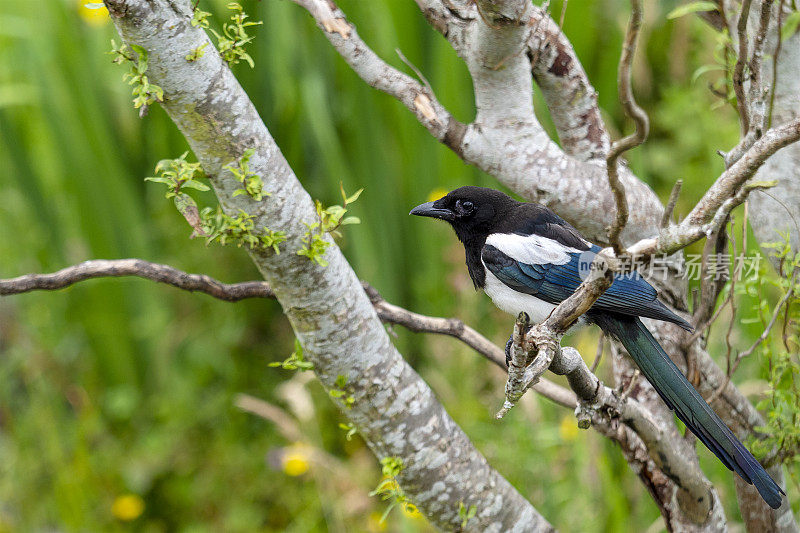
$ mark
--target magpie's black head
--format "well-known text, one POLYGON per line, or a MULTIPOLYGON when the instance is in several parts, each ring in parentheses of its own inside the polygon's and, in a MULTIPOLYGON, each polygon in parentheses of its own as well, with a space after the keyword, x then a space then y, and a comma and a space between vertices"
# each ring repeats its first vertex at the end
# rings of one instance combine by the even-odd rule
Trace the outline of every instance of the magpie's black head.
POLYGON ((441 219, 450 223, 454 229, 459 239, 465 244, 478 243, 482 246, 483 242, 513 207, 519 203, 500 191, 492 189, 474 186, 465 186, 452 191, 445 196, 433 202, 428 202, 415 207, 409 214, 441 219))

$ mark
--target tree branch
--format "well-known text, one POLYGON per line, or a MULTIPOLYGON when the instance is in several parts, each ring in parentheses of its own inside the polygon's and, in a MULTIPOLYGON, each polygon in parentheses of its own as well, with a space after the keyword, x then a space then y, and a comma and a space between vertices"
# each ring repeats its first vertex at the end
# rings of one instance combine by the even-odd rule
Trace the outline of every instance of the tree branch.
MULTIPOLYGON (((699 525, 711 520, 707 525, 712 530, 722 518, 721 512, 709 517, 716 495, 692 455, 688 454, 668 438, 660 425, 639 402, 629 396, 631 384, 622 394, 603 385, 589 369, 580 355, 574 348, 559 346, 560 335, 566 330, 564 323, 570 319, 566 311, 540 325, 531 327, 527 315, 521 314, 515 324, 506 400, 497 417, 502 418, 520 398, 531 383, 535 383, 543 372, 548 369, 559 375, 565 375, 578 398, 579 406, 576 411, 579 427, 586 428, 593 425, 602 433, 624 444, 622 436, 609 431, 614 425, 614 420, 619 419, 639 437, 653 463, 670 478, 684 495, 682 509, 699 525)), ((590 287, 603 286, 607 277, 599 274, 590 287)))
POLYGON ((723 173, 698 202, 686 218, 678 225, 661 231, 657 237, 644 239, 628 248, 628 252, 640 258, 660 253, 671 254, 708 235, 717 229, 731 211, 745 200, 750 191, 764 185, 756 184, 750 188, 744 187, 745 182, 751 178, 766 160, 780 149, 800 140, 800 119, 796 119, 780 126, 771 128, 744 153, 741 158, 723 173))
POLYGON ((201 292, 223 301, 234 302, 250 298, 275 298, 275 294, 266 281, 253 281, 231 284, 226 284, 206 275, 190 274, 167 265, 149 262, 141 259, 119 259, 117 260, 89 260, 49 274, 29 274, 9 279, 0 279, 0 297, 39 290, 56 290, 65 288, 79 282, 94 278, 134 276, 170 285, 180 289, 192 292, 201 292))
POLYGON ((737 107, 740 120, 740 124, 741 136, 744 138, 750 130, 749 113, 744 83, 745 82, 744 69, 747 63, 748 51, 748 42, 747 27, 752 0, 743 0, 737 26, 738 44, 738 55, 733 74, 733 86, 737 101, 737 107))
MULTIPOLYGON (((165 284, 191 292, 200 292, 227 302, 237 302, 245 299, 256 298, 276 299, 275 293, 266 281, 254 281, 226 284, 206 275, 187 273, 171 266, 135 259, 89 260, 49 274, 27 274, 16 278, 0 279, 0 296, 8 296, 40 290, 52 291, 66 288, 77 283, 91 279, 110 277, 137 277, 165 284)), ((502 369, 506 369, 504 351, 475 330, 457 319, 433 317, 415 313, 385 301, 376 289, 366 282, 361 283, 381 322, 402 326, 412 331, 417 332, 447 335, 456 338, 502 369)), ((533 389, 547 398, 565 407, 573 408, 578 404, 575 395, 567 389, 547 380, 543 380, 533 389)))
POLYGON ((438 101, 430 88, 387 64, 370 49, 359 36, 354 26, 348 22, 344 14, 332 0, 291 0, 309 12, 334 48, 353 70, 357 74, 370 86, 394 97, 413 113, 419 122, 438 140, 446 145, 451 146, 463 133, 465 126, 453 117, 438 101))
POLYGON ((672 189, 665 209, 661 220, 660 229, 667 228, 670 224, 680 193, 684 180, 678 179, 672 189))
POLYGON ((527 52, 534 80, 540 88, 556 128, 561 145, 565 153, 581 161, 604 158, 609 148, 609 140, 597 103, 597 95, 571 45, 560 26, 541 8, 534 6, 531 13, 530 25, 534 28, 529 40, 527 52))
POLYGON ((620 101, 627 115, 634 120, 636 129, 634 133, 620 140, 613 143, 606 157, 606 161, 609 183, 614 196, 616 207, 616 214, 614 222, 609 229, 608 239, 618 256, 622 255, 623 248, 619 240, 620 234, 627 223, 629 214, 626 192, 618 176, 618 160, 621 154, 643 143, 649 133, 649 121, 646 113, 636 102, 633 94, 631 82, 631 68, 636 48, 636 43, 641 25, 643 12, 641 0, 631 0, 631 15, 624 42, 618 70, 618 81, 620 101))
POLYGON ((744 0, 737 24, 738 54, 737 61, 734 68, 733 83, 740 120, 741 138, 737 146, 725 155, 725 162, 728 167, 737 161, 765 131, 769 117, 767 106, 769 91, 764 85, 762 72, 763 62, 763 52, 769 30, 773 4, 774 0, 761 0, 757 28, 753 35, 753 50, 748 60, 749 49, 748 27, 752 0, 744 0), (748 74, 745 78, 745 67, 747 67, 748 74))

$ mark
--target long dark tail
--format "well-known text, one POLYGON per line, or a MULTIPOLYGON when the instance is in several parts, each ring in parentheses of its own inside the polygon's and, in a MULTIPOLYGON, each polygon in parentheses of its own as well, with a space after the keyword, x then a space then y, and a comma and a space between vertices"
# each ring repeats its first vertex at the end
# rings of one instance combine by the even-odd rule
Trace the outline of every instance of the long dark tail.
POLYGON ((763 499, 774 509, 780 508, 783 491, 694 388, 669 357, 638 317, 613 314, 592 314, 591 319, 606 332, 619 340, 664 401, 686 425, 729 469, 734 471, 750 484, 754 484, 763 499))

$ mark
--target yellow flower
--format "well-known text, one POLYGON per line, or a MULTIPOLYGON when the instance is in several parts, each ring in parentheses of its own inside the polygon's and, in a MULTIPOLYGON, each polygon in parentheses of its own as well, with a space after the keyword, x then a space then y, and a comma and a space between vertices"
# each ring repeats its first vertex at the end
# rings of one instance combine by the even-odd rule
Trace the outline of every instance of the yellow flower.
POLYGON ((449 191, 441 187, 437 187, 432 190, 427 197, 427 201, 434 201, 439 199, 446 195, 449 191))
POLYGON ((567 415, 562 418, 558 428, 560 438, 565 441, 570 441, 574 440, 578 437, 579 431, 575 417, 570 415, 567 415))
POLYGON ((77 0, 78 6, 78 11, 81 18, 88 24, 92 26, 101 26, 105 24, 109 21, 109 14, 107 8, 103 6, 99 8, 97 4, 101 4, 101 2, 89 2, 86 0, 77 0), (85 6, 89 4, 90 7, 85 6))
POLYGON ((299 476, 304 474, 310 469, 310 452, 307 445, 299 444, 295 444, 286 448, 282 457, 282 466, 285 473, 291 476, 299 476))
POLYGON ((112 505, 112 513, 115 518, 124 521, 130 521, 134 520, 140 516, 144 510, 145 504, 140 496, 133 494, 127 494, 116 497, 112 505))

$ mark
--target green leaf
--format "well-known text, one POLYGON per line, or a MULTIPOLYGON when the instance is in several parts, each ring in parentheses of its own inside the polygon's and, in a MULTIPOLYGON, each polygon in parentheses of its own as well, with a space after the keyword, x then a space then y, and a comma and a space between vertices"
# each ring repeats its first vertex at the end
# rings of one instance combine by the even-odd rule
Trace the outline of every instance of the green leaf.
POLYGON ((188 188, 197 190, 202 191, 209 191, 210 187, 202 183, 192 179, 191 179, 182 184, 181 188, 188 188))
POLYGON ((163 177, 146 177, 143 181, 147 181, 159 183, 168 184, 168 185, 173 183, 173 180, 169 178, 163 177))
POLYGON ((352 195, 351 196, 346 198, 345 200, 345 204, 349 204, 355 202, 359 197, 363 191, 365 189, 361 188, 352 195))
MULTIPOLYGON (((144 48, 140 46, 135 44, 131 44, 130 47, 137 53, 138 57, 138 63, 137 68, 140 75, 147 71, 148 58, 148 52, 144 48)), ((146 78, 145 81, 146 84, 146 78)))
POLYGON ((704 65, 698 68, 692 75, 691 82, 694 83, 698 80, 700 76, 709 72, 716 71, 723 71, 726 69, 719 65, 711 64, 709 65, 704 65))
POLYGON ((779 180, 762 180, 758 181, 751 181, 745 184, 746 189, 763 188, 761 189, 771 188, 777 186, 779 180))
POLYGON ((673 10, 667 15, 667 19, 675 19, 693 13, 705 11, 714 11, 717 9, 717 5, 713 2, 709 1, 698 1, 694 2, 691 2, 678 7, 673 10))
POLYGON ((191 237, 207 235, 203 227, 202 220, 195 201, 189 196, 180 192, 179 194, 174 195, 174 202, 177 209, 186 220, 187 222, 194 230, 191 237))
POLYGON ((338 220, 347 210, 341 206, 337 205, 333 205, 325 209, 325 214, 326 213, 338 221, 338 220))
POLYGON ((352 216, 348 216, 341 221, 340 225, 342 226, 346 225, 359 224, 361 223, 361 221, 358 217, 352 216))
POLYGON ((781 39, 784 40, 789 39, 797 30, 800 25, 800 11, 794 11, 786 17, 783 23, 781 30, 781 39))

